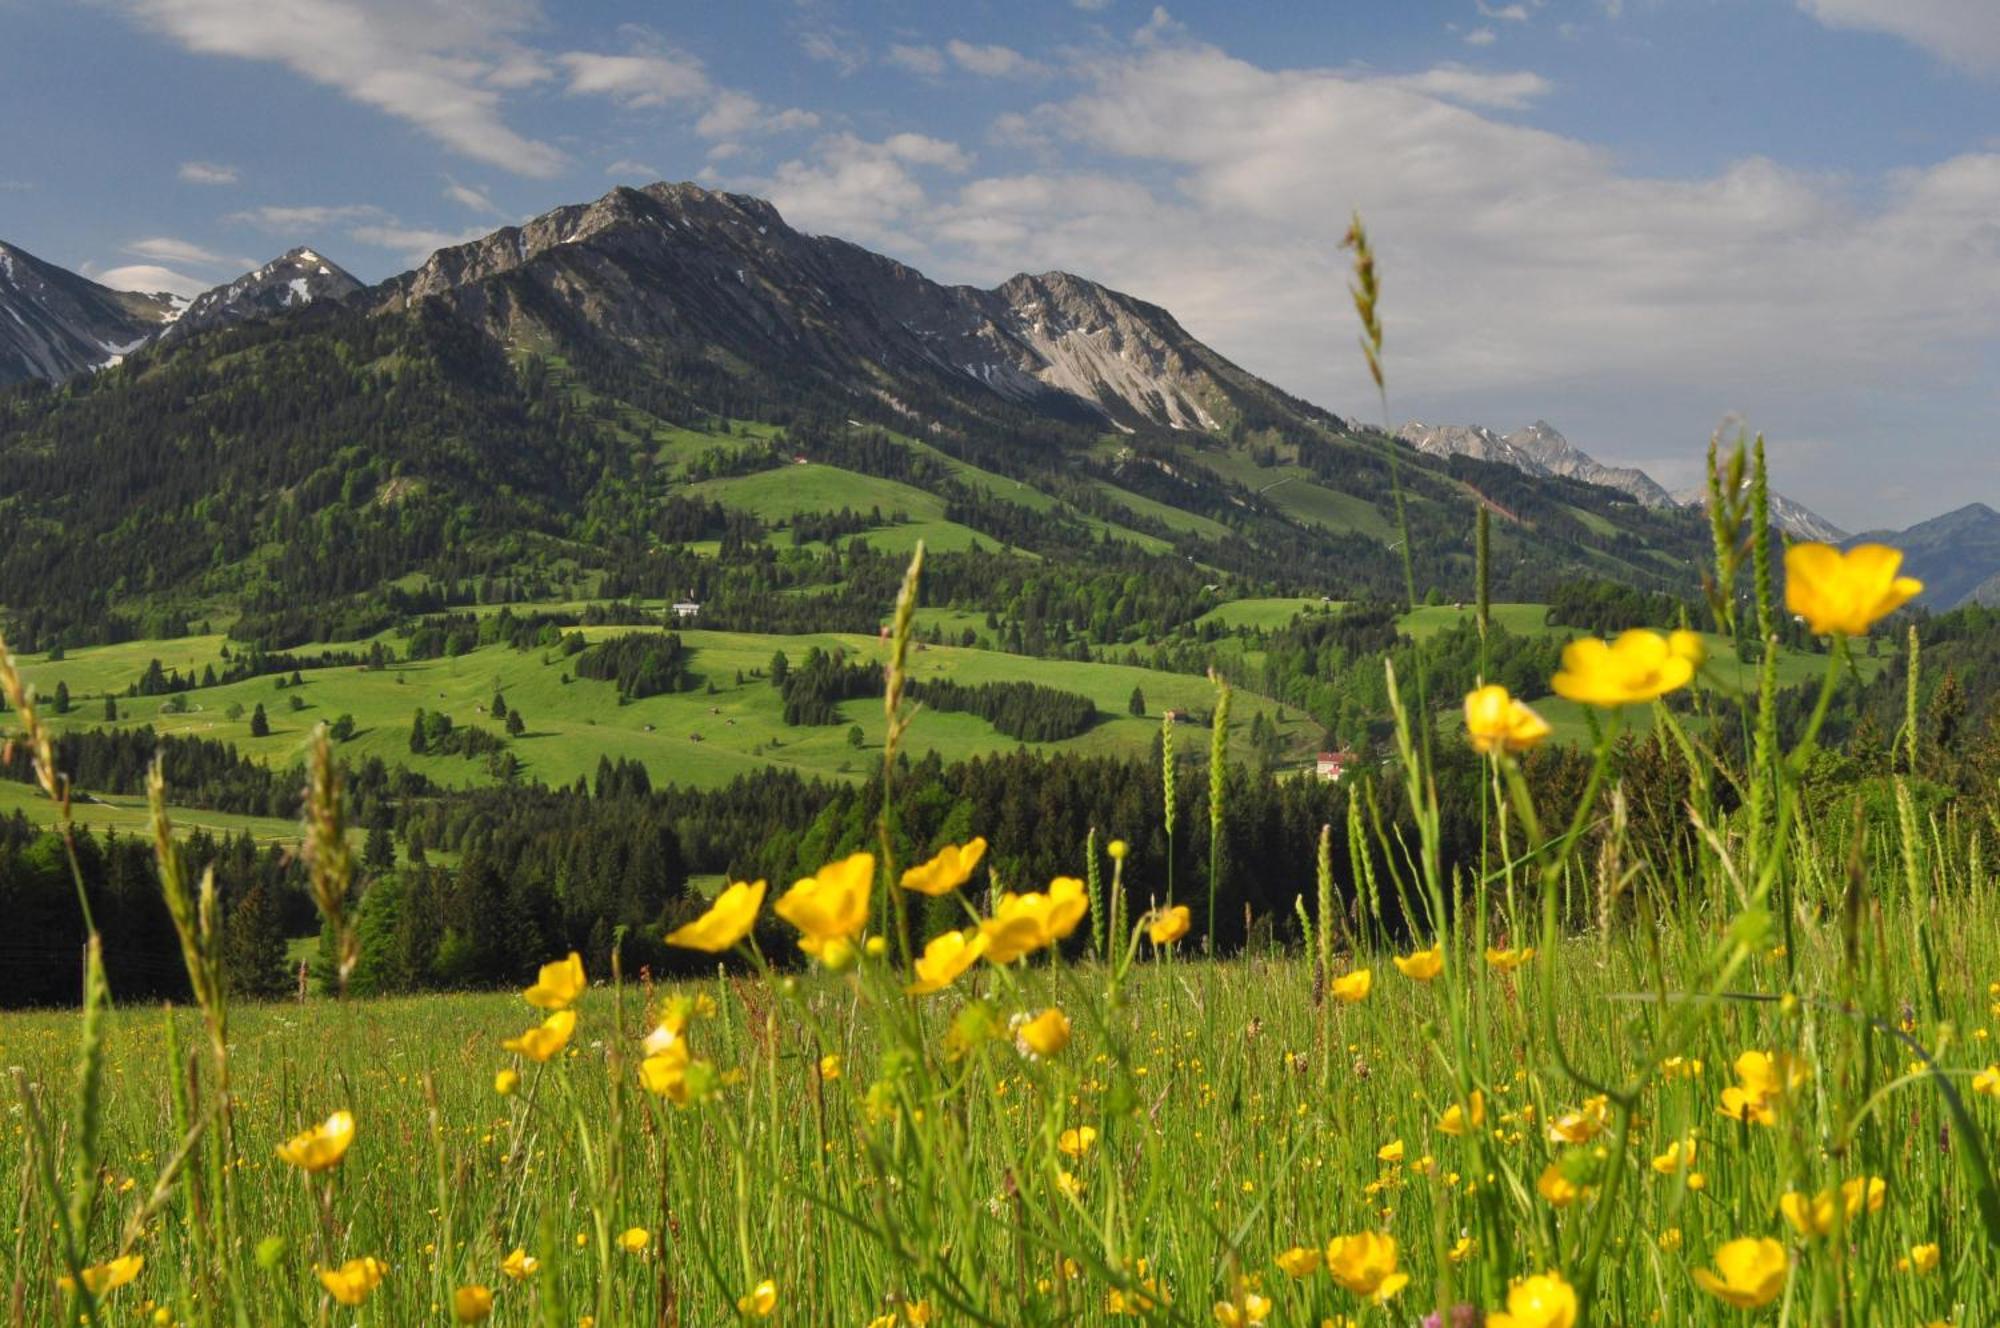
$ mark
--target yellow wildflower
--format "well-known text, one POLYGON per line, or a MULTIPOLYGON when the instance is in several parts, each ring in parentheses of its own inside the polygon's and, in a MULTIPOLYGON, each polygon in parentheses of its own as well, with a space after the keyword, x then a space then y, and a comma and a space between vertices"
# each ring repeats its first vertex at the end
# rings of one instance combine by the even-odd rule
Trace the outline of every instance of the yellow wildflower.
POLYGON ((524 1248, 517 1247, 501 1261, 501 1270, 510 1280, 521 1281, 534 1276, 540 1268, 539 1260, 526 1252, 524 1248))
POLYGON ((1502 973, 1510 973, 1531 961, 1536 952, 1533 946, 1515 949, 1503 949, 1488 947, 1485 951, 1484 957, 1489 966, 1502 973))
POLYGON ((955 890, 970 877, 986 851, 987 841, 982 837, 976 837, 962 845, 948 845, 929 861, 904 871, 901 878, 902 888, 932 896, 941 896, 955 890))
POLYGON ((1396 1295, 1409 1281, 1408 1275, 1398 1271, 1398 1244, 1392 1236, 1373 1232, 1334 1237, 1328 1244, 1325 1253, 1327 1269, 1336 1282, 1351 1293, 1380 1305, 1396 1295))
POLYGON ((651 1235, 648 1230, 642 1227, 635 1226, 626 1229, 615 1239, 618 1246, 628 1254, 641 1254, 647 1251, 651 1242, 651 1235))
POLYGON ((778 1299, 777 1288, 773 1279, 767 1278, 759 1282, 748 1292, 737 1299, 738 1312, 749 1317, 769 1317, 775 1310, 778 1299))
POLYGON ((536 982, 522 992, 524 999, 535 1007, 552 1011, 565 1009, 577 999, 587 985, 584 969, 579 955, 573 951, 565 959, 542 965, 536 982))
POLYGON ((347 1261, 337 1269, 321 1269, 318 1275, 322 1284, 339 1304, 349 1307, 357 1307, 363 1304, 382 1279, 387 1270, 386 1265, 372 1256, 347 1261))
POLYGON ((1372 990, 1372 969, 1362 968, 1332 980, 1328 987, 1335 997, 1345 1003, 1354 1004, 1366 999, 1372 990))
POLYGON ((1490 683, 1467 694, 1464 703, 1465 724, 1469 741, 1476 751, 1485 754, 1500 752, 1524 752, 1533 748, 1550 734, 1552 728, 1540 715, 1523 703, 1513 698, 1504 686, 1490 683))
POLYGON ((503 1049, 519 1054, 531 1061, 541 1063, 548 1061, 565 1047, 573 1034, 577 1017, 573 1010, 563 1009, 551 1014, 540 1026, 529 1029, 519 1036, 502 1042, 503 1049))
MULTIPOLYGON (((82 1271, 83 1285, 94 1298, 130 1283, 137 1277, 144 1263, 143 1256, 132 1254, 112 1259, 104 1263, 85 1267, 82 1271)), ((74 1291, 75 1281, 67 1275, 58 1276, 58 1286, 65 1291, 74 1291)))
POLYGON ((308 1172, 315 1173, 325 1171, 339 1164, 352 1143, 355 1130, 355 1122, 351 1112, 343 1109, 335 1112, 322 1123, 298 1134, 277 1148, 281 1159, 308 1172))
POLYGON ((1023 1053, 1045 1058, 1058 1054, 1068 1045, 1071 1038, 1071 1025, 1066 1015, 1057 1007, 1049 1007, 1033 1018, 1023 1019, 1015 1028, 1016 1041, 1023 1053))
POLYGON ((1714 1252, 1715 1272, 1705 1268, 1695 1269, 1693 1275, 1698 1285, 1726 1303, 1740 1309, 1756 1308, 1770 1303, 1782 1291, 1788 1272, 1788 1259, 1784 1246, 1775 1239, 1746 1237, 1727 1242, 1714 1252))
POLYGON ((914 961, 914 969, 917 980, 906 987, 905 992, 910 995, 927 995, 945 990, 986 952, 989 942, 985 935, 971 931, 948 931, 928 942, 921 956, 914 961))
POLYGON ((1155 946, 1164 946, 1178 941, 1189 932, 1191 924, 1191 912, 1187 905, 1175 905, 1150 914, 1147 924, 1147 935, 1155 946))
POLYGON ((1900 551, 1880 544, 1863 544, 1843 552, 1823 543, 1795 543, 1785 554, 1787 610, 1805 619, 1808 629, 1816 635, 1864 635, 1873 624, 1922 592, 1923 582, 1898 575, 1903 556, 1900 551))
POLYGON ((1482 1091, 1475 1089, 1470 1093, 1467 1104, 1453 1103, 1447 1108, 1439 1122, 1438 1129, 1451 1136, 1463 1136, 1469 1127, 1476 1128, 1483 1124, 1485 1117, 1485 1104, 1482 1091))
POLYGON ((720 953, 739 943, 752 929, 767 891, 767 881, 760 879, 753 883, 733 882, 720 892, 702 916, 670 932, 665 938, 666 944, 712 953, 720 953))
POLYGON ((1634 629, 1622 633, 1610 643, 1592 636, 1574 640, 1563 647, 1561 669, 1551 681, 1558 696, 1603 708, 1653 700, 1686 685, 1692 679, 1696 665, 1684 655, 1675 653, 1667 638, 1650 630, 1634 629))
POLYGON ((491 1315, 493 1308, 493 1296, 490 1289, 483 1285, 465 1285, 455 1289, 452 1302, 454 1318, 463 1323, 482 1322, 491 1315))
POLYGON ((1579 1303, 1575 1290, 1556 1270, 1516 1281, 1509 1288, 1506 1311, 1489 1315, 1486 1320, 1487 1328, 1573 1328, 1579 1317, 1579 1303))
POLYGON ((839 862, 822 867, 816 875, 798 880, 774 905, 774 911, 802 933, 800 948, 836 968, 843 957, 852 958, 852 942, 866 924, 875 871, 875 859, 872 853, 858 852, 839 862))
POLYGON ((1274 1260, 1283 1272, 1295 1279, 1302 1279, 1311 1275, 1321 1267, 1323 1260, 1322 1252, 1315 1247, 1294 1246, 1278 1254, 1274 1260))
POLYGON ((1420 982, 1429 982, 1437 977, 1445 967, 1444 953, 1441 944, 1436 944, 1429 948, 1416 951, 1407 956, 1392 956, 1395 966, 1406 976, 1420 982))

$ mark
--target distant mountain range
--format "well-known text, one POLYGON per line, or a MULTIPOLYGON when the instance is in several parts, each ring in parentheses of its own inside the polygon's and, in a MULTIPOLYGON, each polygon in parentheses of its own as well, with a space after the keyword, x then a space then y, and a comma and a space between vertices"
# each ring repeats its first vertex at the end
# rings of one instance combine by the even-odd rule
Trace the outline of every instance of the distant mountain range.
POLYGON ((1847 543, 1880 542, 1901 549, 1905 555, 1904 571, 1924 581, 1926 589, 1919 602, 1941 609, 1972 602, 2000 608, 2000 513, 1984 503, 1976 502, 1899 531, 1872 531, 1854 537, 1847 543))
MULTIPOLYGON (((1465 455, 1509 465, 1533 475, 1561 475, 1619 490, 1647 507, 1704 507, 1708 497, 1703 487, 1672 494, 1640 468, 1607 466, 1574 446, 1548 422, 1541 420, 1503 436, 1484 426, 1429 426, 1415 422, 1404 425, 1397 435, 1418 450, 1436 456, 1465 455)), ((1773 492, 1771 502, 1772 523, 1794 537, 1838 544, 1849 537, 1846 532, 1795 501, 1773 492)))
MULTIPOLYGON (((0 499, 0 519, 37 536, 0 547, 0 605, 39 612, 46 626, 234 603, 278 616, 338 596, 349 632, 410 585, 477 574, 631 588, 709 583, 711 603, 727 612, 715 553, 692 552, 734 530, 739 558, 790 524, 798 544, 870 537, 924 509, 940 548, 1013 549, 1048 564, 1119 565, 1153 585, 1184 578, 1352 598, 1402 593, 1384 439, 1260 379, 1197 340, 1166 309, 1069 273, 1020 274, 991 289, 948 285, 839 238, 797 232, 763 199, 667 183, 613 192, 436 252, 415 270, 366 287, 317 250, 300 248, 190 301, 117 292, 0 245, 0 384, 98 375, 90 393, 0 392, 0 468, 22 480, 0 499), (780 482, 802 460, 822 467, 817 485, 780 482), (809 538, 793 519, 817 511, 833 533, 809 538)), ((1602 465, 1540 421, 1515 433, 1410 426, 1405 484, 1420 589, 1469 586, 1473 505, 1495 512, 1495 591, 1532 602, 1578 576, 1685 589, 1708 543, 1704 525, 1641 471, 1602 465)), ((1773 508, 1786 528, 1827 539, 1841 533, 1794 504, 1773 508)), ((815 622, 847 624, 833 599, 815 622)), ((772 583, 757 569, 739 593, 772 583)))

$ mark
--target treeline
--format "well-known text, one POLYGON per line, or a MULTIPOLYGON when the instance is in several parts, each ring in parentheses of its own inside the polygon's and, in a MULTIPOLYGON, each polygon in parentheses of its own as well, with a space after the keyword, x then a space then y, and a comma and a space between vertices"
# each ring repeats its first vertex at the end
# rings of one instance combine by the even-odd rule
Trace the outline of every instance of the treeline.
POLYGON ((692 656, 677 633, 629 633, 594 644, 576 656, 573 667, 578 677, 615 682, 621 702, 654 695, 692 690, 701 682, 689 667, 692 656))
POLYGON ((998 680, 969 686, 946 679, 914 681, 906 688, 909 696, 935 710, 974 713, 1005 735, 1027 742, 1057 741, 1078 736, 1095 724, 1098 711, 1089 697, 1033 683, 998 680))
POLYGON ((784 723, 795 726, 833 725, 842 719, 838 708, 843 701, 882 695, 884 687, 883 665, 869 661, 849 662, 843 650, 828 652, 814 645, 799 666, 792 667, 783 651, 775 653, 770 670, 770 681, 782 694, 784 723))
MULTIPOLYGON (((0 941, 0 1008, 74 1003, 78 998, 85 927, 63 838, 16 813, 0 820, 0 914, 8 920, 0 941)), ((296 988, 287 959, 286 937, 311 928, 312 908, 296 858, 279 846, 258 847, 247 835, 219 841, 200 831, 184 840, 184 850, 194 873, 213 868, 221 907, 223 976, 233 994, 255 997, 278 996, 296 988)), ((189 990, 177 936, 161 895, 152 843, 147 837, 77 830, 73 838, 85 896, 103 939, 104 965, 115 1001, 188 1000, 189 990)))

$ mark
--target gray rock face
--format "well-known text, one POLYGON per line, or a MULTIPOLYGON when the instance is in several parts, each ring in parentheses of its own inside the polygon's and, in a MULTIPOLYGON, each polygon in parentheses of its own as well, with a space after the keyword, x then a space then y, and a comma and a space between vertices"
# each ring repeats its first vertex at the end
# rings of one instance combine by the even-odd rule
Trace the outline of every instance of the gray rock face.
MULTIPOLYGON (((1776 528, 1793 538, 1838 544, 1851 539, 1847 532, 1800 503, 1773 491, 1770 496, 1770 521, 1776 528)), ((1704 509, 1708 503, 1706 487, 1694 486, 1676 493, 1673 500, 1685 507, 1704 509)))
POLYGON ((1506 435, 1505 442, 1539 463, 1550 474, 1570 477, 1626 492, 1647 507, 1666 507, 1673 503, 1667 490, 1639 468, 1607 466, 1576 448, 1549 423, 1538 420, 1531 425, 1506 435))
POLYGON ((616 190, 593 203, 559 208, 526 224, 435 253, 423 266, 372 291, 372 306, 387 313, 430 299, 447 300, 502 340, 526 341, 555 324, 644 348, 664 341, 702 352, 811 371, 894 400, 912 386, 958 393, 975 388, 1042 409, 1092 414, 1121 427, 1221 428, 1251 399, 1267 409, 1333 420, 1252 377, 1195 340, 1165 310, 1063 272, 1016 276, 993 290, 938 285, 910 267, 842 240, 796 232, 767 201, 686 184, 616 190))
POLYGON ((182 304, 175 296, 115 291, 0 241, 0 387, 35 377, 55 382, 114 363, 143 344, 176 316, 182 304))
POLYGON ((296 248, 265 265, 197 296, 180 316, 158 334, 157 341, 164 345, 194 334, 248 319, 272 318, 320 301, 341 301, 363 289, 360 281, 310 248, 296 248))

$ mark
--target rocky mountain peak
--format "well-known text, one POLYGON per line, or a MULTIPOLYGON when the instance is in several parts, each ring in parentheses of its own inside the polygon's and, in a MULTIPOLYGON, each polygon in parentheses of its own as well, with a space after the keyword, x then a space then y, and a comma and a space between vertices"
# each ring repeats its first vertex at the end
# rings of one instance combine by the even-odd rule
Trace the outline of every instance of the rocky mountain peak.
POLYGON ((310 247, 300 246, 227 283, 212 288, 196 297, 179 317, 155 339, 166 345, 201 332, 248 319, 269 318, 316 303, 344 301, 364 288, 357 279, 310 247))
POLYGON ((33 378, 57 381, 113 364, 143 344, 178 313, 182 301, 168 294, 116 291, 40 259, 18 247, 0 241, 0 386, 33 378))

